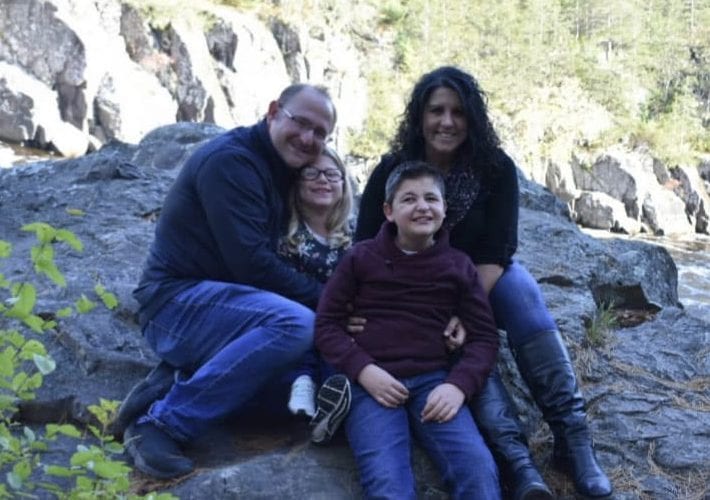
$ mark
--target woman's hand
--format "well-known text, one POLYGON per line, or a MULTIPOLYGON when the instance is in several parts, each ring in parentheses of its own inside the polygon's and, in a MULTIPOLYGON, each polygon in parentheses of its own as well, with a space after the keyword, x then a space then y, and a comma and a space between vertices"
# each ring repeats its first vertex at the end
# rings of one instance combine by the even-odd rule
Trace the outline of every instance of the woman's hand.
POLYGON ((466 339, 467 334, 460 320, 457 316, 453 316, 449 322, 443 333, 445 344, 449 351, 454 351, 462 346, 466 339))
POLYGON ((441 423, 446 422, 455 417, 462 405, 465 399, 464 393, 456 386, 450 383, 442 383, 433 389, 429 394, 424 408, 421 415, 422 422, 436 422, 441 423))
POLYGON ((361 386, 380 404, 388 408, 395 408, 401 405, 408 399, 409 393, 405 386, 385 370, 373 364, 368 364, 362 369, 357 378, 361 386))
MULTIPOLYGON (((360 333, 364 330, 364 326, 367 321, 364 317, 361 317, 354 315, 349 316, 347 321, 346 328, 347 332, 351 334, 351 335, 355 334, 360 333)), ((353 314, 354 310, 352 304, 348 304, 347 309, 350 314, 353 314)))

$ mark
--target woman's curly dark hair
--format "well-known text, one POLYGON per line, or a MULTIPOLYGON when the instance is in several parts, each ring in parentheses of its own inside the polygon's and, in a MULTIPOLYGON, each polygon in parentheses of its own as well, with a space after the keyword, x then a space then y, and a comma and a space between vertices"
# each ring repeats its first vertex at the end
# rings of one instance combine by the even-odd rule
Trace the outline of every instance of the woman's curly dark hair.
POLYGON ((486 95, 473 76, 454 66, 443 66, 423 75, 415 85, 399 126, 398 131, 391 144, 392 151, 400 157, 407 160, 425 160, 425 143, 423 135, 422 119, 426 104, 433 91, 441 86, 454 90, 460 98, 467 121, 467 138, 458 154, 457 163, 468 163, 477 170, 483 173, 492 173, 496 168, 496 157, 500 142, 488 116, 486 95))

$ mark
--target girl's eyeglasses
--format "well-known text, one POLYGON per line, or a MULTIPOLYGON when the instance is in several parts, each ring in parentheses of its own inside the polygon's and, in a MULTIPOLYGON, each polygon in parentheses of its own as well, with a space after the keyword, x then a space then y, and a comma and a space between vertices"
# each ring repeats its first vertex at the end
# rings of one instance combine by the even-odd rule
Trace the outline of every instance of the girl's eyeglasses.
POLYGON ((315 180, 319 178, 322 173, 326 180, 330 182, 335 182, 339 181, 343 179, 343 175, 341 171, 337 169, 328 169, 322 170, 312 166, 307 166, 300 169, 300 175, 301 179, 311 181, 315 180))

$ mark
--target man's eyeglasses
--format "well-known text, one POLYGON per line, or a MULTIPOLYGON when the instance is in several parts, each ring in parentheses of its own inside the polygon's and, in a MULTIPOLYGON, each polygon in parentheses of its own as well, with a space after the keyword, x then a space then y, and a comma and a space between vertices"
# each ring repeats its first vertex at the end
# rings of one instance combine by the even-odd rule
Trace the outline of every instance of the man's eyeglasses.
POLYGON ((322 173, 326 180, 330 182, 335 182, 339 181, 343 179, 343 175, 341 171, 337 169, 330 169, 322 170, 311 166, 307 166, 300 169, 300 176, 302 180, 312 181, 318 179, 322 173))
POLYGON ((294 115, 282 106, 281 109, 286 117, 293 121, 301 131, 306 132, 312 131, 314 139, 320 143, 325 143, 329 142, 331 138, 326 130, 313 124, 310 120, 302 116, 294 115))

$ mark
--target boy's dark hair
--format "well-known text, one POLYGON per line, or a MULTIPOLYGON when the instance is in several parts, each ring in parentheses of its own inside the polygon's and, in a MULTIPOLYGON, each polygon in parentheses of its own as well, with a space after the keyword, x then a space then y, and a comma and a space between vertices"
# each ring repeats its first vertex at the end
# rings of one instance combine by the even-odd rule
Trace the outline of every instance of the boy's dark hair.
POLYGON ((404 162, 395 167, 389 175, 385 187, 385 202, 390 205, 393 203, 396 192, 405 180, 419 179, 425 177, 432 178, 439 189, 441 193, 442 198, 445 198, 445 183, 444 178, 440 170, 426 162, 413 160, 404 162))

